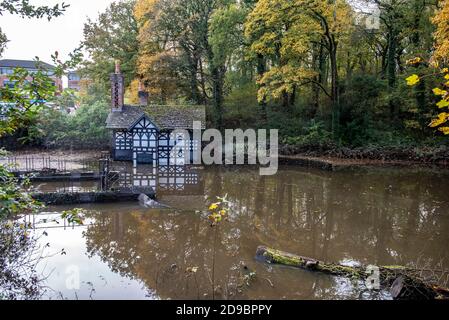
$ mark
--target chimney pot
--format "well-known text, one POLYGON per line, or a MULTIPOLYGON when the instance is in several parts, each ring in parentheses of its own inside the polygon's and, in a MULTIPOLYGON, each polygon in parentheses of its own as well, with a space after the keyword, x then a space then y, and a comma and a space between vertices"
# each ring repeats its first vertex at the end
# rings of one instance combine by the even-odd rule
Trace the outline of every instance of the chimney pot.
POLYGON ((115 74, 119 74, 121 73, 120 66, 120 62, 119 60, 115 60, 115 74))

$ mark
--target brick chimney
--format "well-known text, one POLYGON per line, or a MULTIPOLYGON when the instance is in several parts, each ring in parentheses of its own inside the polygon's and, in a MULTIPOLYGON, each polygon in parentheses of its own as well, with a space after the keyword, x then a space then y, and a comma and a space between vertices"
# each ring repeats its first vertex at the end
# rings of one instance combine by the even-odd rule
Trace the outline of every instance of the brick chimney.
POLYGON ((124 77, 120 70, 120 62, 116 59, 115 66, 115 73, 111 74, 110 78, 111 80, 111 106, 112 112, 122 112, 124 103, 124 77))
POLYGON ((144 87, 140 81, 139 84, 139 88, 138 92, 139 102, 140 106, 147 106, 148 104, 148 99, 149 95, 148 92, 145 91, 144 87))

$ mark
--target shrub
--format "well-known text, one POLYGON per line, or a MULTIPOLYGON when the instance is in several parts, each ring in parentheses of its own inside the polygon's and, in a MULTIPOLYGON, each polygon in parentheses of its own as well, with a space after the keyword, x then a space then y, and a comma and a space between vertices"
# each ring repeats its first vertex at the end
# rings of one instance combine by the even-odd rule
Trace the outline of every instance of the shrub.
POLYGON ((95 102, 92 104, 84 104, 72 115, 56 110, 47 108, 39 114, 35 124, 29 128, 29 134, 27 139, 40 144, 48 148, 100 148, 106 146, 109 142, 109 133, 105 126, 106 119, 109 112, 109 105, 105 102, 95 102))

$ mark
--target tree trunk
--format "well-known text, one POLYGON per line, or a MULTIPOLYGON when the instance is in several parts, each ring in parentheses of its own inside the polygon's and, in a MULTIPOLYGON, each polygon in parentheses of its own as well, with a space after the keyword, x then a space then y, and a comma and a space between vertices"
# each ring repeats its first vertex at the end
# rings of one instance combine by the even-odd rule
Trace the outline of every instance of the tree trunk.
MULTIPOLYGON (((262 78, 266 71, 266 62, 264 56, 258 53, 257 58, 257 73, 258 79, 262 78)), ((262 119, 265 123, 268 119, 267 112, 267 108, 266 97, 264 96, 259 102, 259 106, 261 107, 262 115, 262 119)), ((259 90, 265 85, 261 84, 260 84, 258 88, 258 90, 259 90)))
POLYGON ((331 90, 332 112, 332 131, 334 138, 338 137, 339 133, 340 125, 340 117, 339 94, 339 79, 338 74, 337 51, 337 44, 332 36, 329 42, 329 50, 331 69, 331 90))
POLYGON ((394 28, 390 28, 388 35, 388 42, 387 63, 387 73, 388 83, 390 88, 394 88, 396 84, 396 62, 397 40, 397 36, 395 30, 392 29, 394 28))
POLYGON ((197 75, 198 73, 198 61, 193 59, 192 59, 190 67, 190 85, 191 95, 190 99, 196 103, 201 105, 200 92, 199 94, 198 83, 197 75))
POLYGON ((219 130, 223 128, 223 93, 224 79, 225 69, 224 65, 219 67, 213 67, 211 72, 213 85, 213 98, 214 108, 216 115, 216 124, 219 130))
POLYGON ((315 83, 313 81, 311 85, 312 97, 312 104, 313 106, 311 111, 310 112, 310 118, 313 120, 319 108, 320 86, 316 83, 320 83, 319 80, 321 70, 320 67, 320 58, 322 50, 322 46, 320 44, 319 49, 317 49, 317 45, 314 45, 313 49, 312 60, 312 65, 317 74, 314 78, 315 83))
MULTIPOLYGON (((379 266, 381 285, 390 287, 392 295, 395 299, 449 299, 449 292, 447 289, 432 285, 426 284, 415 276, 418 271, 399 266, 379 266)), ((263 262, 282 265, 320 272, 331 275, 348 277, 354 279, 367 279, 372 273, 367 271, 365 267, 352 267, 331 263, 326 263, 322 261, 277 250, 263 246, 258 246, 256 253, 256 259, 263 262)))

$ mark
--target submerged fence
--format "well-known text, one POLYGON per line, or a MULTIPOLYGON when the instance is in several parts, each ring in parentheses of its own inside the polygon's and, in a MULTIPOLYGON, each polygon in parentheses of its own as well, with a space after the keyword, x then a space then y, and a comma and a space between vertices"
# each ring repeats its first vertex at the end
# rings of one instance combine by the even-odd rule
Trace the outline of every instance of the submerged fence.
POLYGON ((197 172, 189 170, 186 166, 161 166, 143 165, 135 166, 131 163, 125 162, 115 162, 105 155, 98 159, 85 159, 63 158, 47 156, 35 156, 28 156, 0 157, 0 165, 6 165, 17 177, 29 177, 35 192, 40 193, 71 193, 110 192, 120 194, 155 194, 157 190, 164 192, 179 192, 196 194, 197 187, 201 187, 201 180, 197 172))
POLYGON ((44 156, 41 157, 37 156, 21 156, 17 157, 6 157, 0 158, 0 165, 6 165, 11 172, 99 172, 99 164, 98 160, 90 159, 72 159, 44 156))

